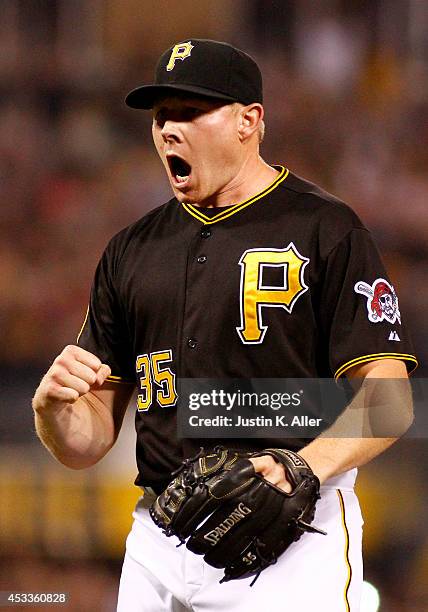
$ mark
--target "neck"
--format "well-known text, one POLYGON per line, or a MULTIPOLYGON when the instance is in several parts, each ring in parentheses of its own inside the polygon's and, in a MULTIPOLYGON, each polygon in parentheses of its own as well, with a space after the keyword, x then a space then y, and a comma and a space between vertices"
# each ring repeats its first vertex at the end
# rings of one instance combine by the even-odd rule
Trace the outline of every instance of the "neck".
POLYGON ((267 188, 275 179, 280 172, 266 163, 257 152, 256 156, 248 158, 241 166, 238 173, 231 182, 224 187, 225 188, 205 201, 198 204, 201 207, 211 208, 218 207, 223 207, 242 202, 248 199, 267 188))

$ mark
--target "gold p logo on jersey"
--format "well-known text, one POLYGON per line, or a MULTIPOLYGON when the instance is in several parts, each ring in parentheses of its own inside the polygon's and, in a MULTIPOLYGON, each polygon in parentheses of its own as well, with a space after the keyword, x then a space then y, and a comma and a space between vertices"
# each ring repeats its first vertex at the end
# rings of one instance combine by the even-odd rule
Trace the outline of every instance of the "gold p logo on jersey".
POLYGON ((178 60, 182 61, 191 55, 191 51, 194 47, 189 40, 188 42, 175 45, 171 53, 168 64, 167 63, 166 70, 171 72, 175 66, 175 62, 178 60))
POLYGON ((262 307, 280 307, 291 313, 296 301, 308 288, 304 281, 304 269, 310 260, 299 253, 292 241, 285 249, 249 249, 244 252, 239 262, 241 269, 240 300, 241 326, 236 328, 240 338, 244 344, 262 344, 267 328, 262 323, 262 307), (263 267, 282 267, 284 271, 284 282, 283 287, 271 287, 263 286, 262 280, 263 267))

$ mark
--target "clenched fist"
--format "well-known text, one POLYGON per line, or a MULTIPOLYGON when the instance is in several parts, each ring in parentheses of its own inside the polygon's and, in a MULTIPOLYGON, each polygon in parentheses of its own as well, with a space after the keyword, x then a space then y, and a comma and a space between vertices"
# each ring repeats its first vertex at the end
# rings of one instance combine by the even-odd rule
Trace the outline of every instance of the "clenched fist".
POLYGON ((50 411, 63 408, 65 404, 72 404, 80 397, 94 388, 100 387, 111 372, 109 366, 102 363, 98 357, 82 348, 74 345, 70 345, 65 347, 61 353, 55 360, 43 378, 33 398, 33 407, 36 412, 50 411))

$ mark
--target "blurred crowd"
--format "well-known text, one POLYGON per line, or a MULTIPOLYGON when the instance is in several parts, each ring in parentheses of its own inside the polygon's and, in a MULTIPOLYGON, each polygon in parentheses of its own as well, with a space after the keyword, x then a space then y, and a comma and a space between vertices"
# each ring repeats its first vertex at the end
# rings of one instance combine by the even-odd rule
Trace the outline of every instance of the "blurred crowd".
POLYGON ((44 610, 65 610, 69 612, 112 612, 116 611, 117 595, 121 567, 119 563, 106 563, 102 561, 54 561, 30 555, 18 555, 13 559, 8 561, 7 566, 0 566, 0 583, 6 592, 47 594, 52 593, 66 595, 66 604, 26 605, 26 611, 31 612, 40 612, 44 610))
MULTIPOLYGON (((3 41, 3 59, 0 64, 0 195, 2 203, 0 226, 0 311, 3 322, 3 341, 0 346, 0 363, 45 363, 77 335, 85 313, 91 279, 97 261, 109 237, 170 197, 170 191, 151 142, 149 113, 128 110, 122 101, 128 89, 151 79, 154 61, 163 49, 146 43, 123 55, 99 45, 83 45, 63 26, 60 38, 56 27, 62 2, 14 3, 22 10, 14 13, 14 28, 3 41), (32 4, 39 6, 38 20, 25 8, 32 4)), ((287 36, 281 37, 277 27, 271 38, 263 35, 272 14, 262 10, 263 4, 254 1, 254 14, 260 35, 240 32, 238 43, 256 56, 264 73, 267 129, 262 155, 271 163, 282 163, 347 201, 375 234, 399 294, 404 318, 413 330, 421 362, 426 354, 427 337, 425 314, 428 303, 428 287, 423 278, 428 258, 427 165, 428 158, 427 87, 426 65, 399 49, 374 41, 360 16, 331 14, 301 17, 296 10, 280 14, 287 36)))

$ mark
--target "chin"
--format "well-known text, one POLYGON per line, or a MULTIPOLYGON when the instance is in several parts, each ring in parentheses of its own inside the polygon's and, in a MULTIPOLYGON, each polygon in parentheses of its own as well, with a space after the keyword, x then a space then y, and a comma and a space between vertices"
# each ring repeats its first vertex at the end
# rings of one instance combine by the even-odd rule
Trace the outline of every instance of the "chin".
POLYGON ((185 193, 178 191, 174 190, 174 194, 179 203, 194 204, 198 202, 198 199, 194 196, 193 196, 189 193, 185 193))

